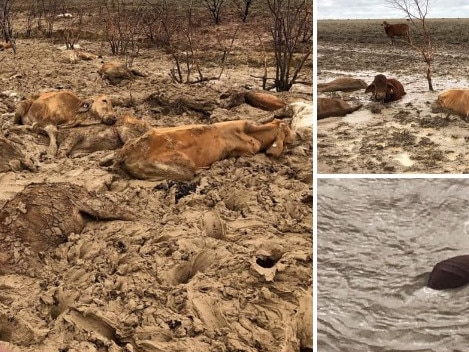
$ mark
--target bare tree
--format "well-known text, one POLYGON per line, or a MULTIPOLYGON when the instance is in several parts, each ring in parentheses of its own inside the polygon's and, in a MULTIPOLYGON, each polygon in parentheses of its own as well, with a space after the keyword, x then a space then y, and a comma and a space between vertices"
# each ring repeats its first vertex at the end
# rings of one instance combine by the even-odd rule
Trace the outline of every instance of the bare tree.
POLYGON ((249 14, 249 11, 253 2, 253 0, 232 0, 235 6, 239 12, 241 16, 243 24, 244 23, 245 23, 249 14))
POLYGON ((426 78, 428 82, 429 91, 434 91, 432 83, 432 65, 434 58, 435 50, 430 32, 427 26, 426 19, 428 13, 430 0, 385 0, 393 7, 402 10, 410 21, 413 28, 417 30, 420 35, 420 40, 414 40, 413 43, 408 44, 417 51, 420 52, 426 65, 426 78))
POLYGON ((0 0, 0 28, 3 37, 6 42, 12 42, 12 32, 13 34, 12 21, 11 12, 13 0, 0 0))
POLYGON ((222 7, 224 3, 225 0, 203 0, 205 5, 212 15, 212 16, 214 20, 217 25, 221 22, 221 15, 222 7))
POLYGON ((305 29, 312 27, 310 12, 312 7, 312 1, 308 0, 267 0, 268 6, 272 15, 273 23, 271 27, 276 65, 276 74, 274 87, 279 91, 289 91, 297 79, 299 73, 308 59, 312 54, 312 43, 303 43, 305 29))

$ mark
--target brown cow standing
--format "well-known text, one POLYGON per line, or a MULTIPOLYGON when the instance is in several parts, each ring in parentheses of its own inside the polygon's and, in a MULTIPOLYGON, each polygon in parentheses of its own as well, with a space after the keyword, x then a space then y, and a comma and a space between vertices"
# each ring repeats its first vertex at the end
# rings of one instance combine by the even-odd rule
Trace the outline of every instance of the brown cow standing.
POLYGON ((392 45, 394 45, 394 37, 401 37, 406 38, 407 42, 411 44, 411 41, 409 33, 409 26, 406 24, 400 23, 402 24, 390 24, 386 21, 382 21, 384 22, 381 24, 384 28, 386 34, 391 40, 392 45))
POLYGON ((402 98, 406 93, 402 84, 398 80, 393 78, 387 79, 385 75, 381 74, 377 74, 372 83, 366 88, 365 93, 373 92, 373 100, 386 103, 398 100, 402 98))
POLYGON ((271 122, 263 125, 257 125, 245 120, 223 122, 210 125, 193 125, 165 128, 154 128, 139 138, 128 141, 117 155, 117 162, 128 173, 134 177, 141 179, 159 180, 170 179, 177 181, 186 181, 192 179, 197 169, 208 167, 215 162, 233 156, 251 155, 265 150, 267 155, 279 156, 283 153, 284 145, 293 142, 293 133, 286 124, 280 120, 275 119, 271 122))

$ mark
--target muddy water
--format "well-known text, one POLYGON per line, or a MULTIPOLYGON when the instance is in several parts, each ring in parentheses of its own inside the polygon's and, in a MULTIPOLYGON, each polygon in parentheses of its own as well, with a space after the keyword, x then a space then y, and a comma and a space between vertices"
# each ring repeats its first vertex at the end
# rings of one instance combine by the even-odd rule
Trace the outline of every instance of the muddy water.
POLYGON ((469 338, 469 287, 445 292, 439 292, 424 287, 426 277, 436 262, 455 255, 469 254, 469 232, 465 231, 469 220, 469 179, 319 179, 318 187, 318 351, 374 352, 393 351, 466 351, 469 338))

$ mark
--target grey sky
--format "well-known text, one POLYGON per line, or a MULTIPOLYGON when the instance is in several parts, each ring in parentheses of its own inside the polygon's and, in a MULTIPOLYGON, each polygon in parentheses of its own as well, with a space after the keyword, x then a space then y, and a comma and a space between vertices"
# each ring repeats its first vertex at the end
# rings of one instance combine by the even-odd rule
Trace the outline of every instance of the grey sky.
MULTIPOLYGON (((318 19, 332 19, 375 18, 382 19, 393 18, 404 18, 404 12, 394 8, 385 0, 317 0, 317 15, 318 19)), ((469 18, 469 0, 430 0, 428 18, 469 18)))

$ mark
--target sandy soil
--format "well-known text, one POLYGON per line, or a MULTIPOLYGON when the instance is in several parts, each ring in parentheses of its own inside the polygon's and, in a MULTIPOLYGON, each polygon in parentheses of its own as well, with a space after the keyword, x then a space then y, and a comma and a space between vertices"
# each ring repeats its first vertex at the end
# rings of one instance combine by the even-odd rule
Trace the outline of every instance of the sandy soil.
MULTIPOLYGON (((237 62, 227 68, 221 80, 195 85, 179 85, 171 82, 169 75, 172 63, 168 55, 157 49, 142 49, 132 65, 149 76, 114 86, 101 79, 96 72, 102 60, 82 61, 72 64, 59 61, 61 50, 47 40, 18 39, 18 53, 0 52, 0 125, 8 140, 14 141, 37 168, 36 172, 27 171, 0 173, 0 208, 29 184, 68 182, 100 195, 114 204, 120 204, 137 216, 135 220, 97 221, 89 218, 81 233, 70 233, 65 242, 41 253, 39 270, 25 275, 11 274, 0 276, 0 349, 8 351, 74 351, 308 351, 312 346, 311 288, 312 284, 312 131, 303 132, 280 159, 272 159, 263 154, 224 160, 201 172, 191 184, 132 180, 97 164, 109 152, 96 152, 82 157, 54 159, 44 157, 48 141, 45 135, 11 131, 14 108, 19 100, 32 93, 59 88, 71 89, 83 97, 104 93, 111 96, 118 113, 132 113, 155 126, 172 126, 193 123, 209 123, 244 118, 256 121, 273 115, 243 104, 228 111, 219 96, 228 90, 250 86, 259 89, 261 82, 250 75, 262 76, 262 69, 237 62), (177 98, 188 94, 210 103, 205 114, 182 105, 177 98)), ((81 40, 80 47, 109 59, 108 49, 97 42, 81 40)), ((293 92, 281 95, 288 101, 308 98, 311 87, 297 86, 293 92)), ((238 48, 247 47, 241 38, 238 48)))
MULTIPOLYGON (((469 20, 429 20, 434 39, 436 54, 433 66, 433 80, 434 92, 429 92, 425 72, 425 65, 419 53, 414 51, 402 42, 392 47, 381 26, 382 20, 318 21, 318 83, 327 82, 337 77, 348 76, 361 79, 370 84, 376 74, 381 73, 402 82, 407 93, 402 100, 381 106, 371 102, 369 95, 361 91, 338 94, 346 100, 359 101, 365 105, 358 111, 345 117, 330 118, 318 121, 318 173, 467 173, 468 169, 467 141, 469 137, 466 121, 459 116, 442 112, 432 113, 431 104, 442 91, 449 88, 467 88, 469 84, 465 70, 467 63, 468 38, 464 30, 469 20)), ((417 41, 415 31, 412 36, 417 41)), ((391 24, 397 21, 388 20, 391 24)))

